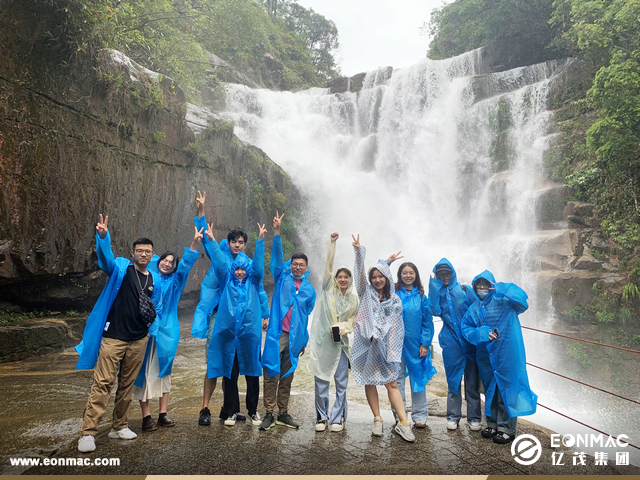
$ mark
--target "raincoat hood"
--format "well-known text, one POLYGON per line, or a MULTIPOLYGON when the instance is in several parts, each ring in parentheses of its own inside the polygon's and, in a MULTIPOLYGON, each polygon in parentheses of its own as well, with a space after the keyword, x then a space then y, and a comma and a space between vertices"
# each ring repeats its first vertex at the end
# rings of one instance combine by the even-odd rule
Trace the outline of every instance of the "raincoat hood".
MULTIPOLYGON (((446 258, 442 258, 434 267, 433 270, 434 276, 436 273, 436 269, 438 265, 447 265, 451 270, 451 276, 448 287, 451 288, 455 287, 458 284, 457 279, 457 274, 452 264, 446 258)), ((445 284, 436 276, 436 281, 442 282, 442 286, 445 284)))
POLYGON ((229 266, 230 277, 234 283, 239 284, 246 282, 249 277, 253 272, 253 262, 244 252, 240 252, 229 266), (245 270, 247 275, 240 282, 235 275, 235 271, 237 268, 241 268, 245 270))
MULTIPOLYGON (((494 275, 490 271, 486 270, 473 278, 472 284, 475 294, 475 286, 476 282, 480 279, 484 279, 488 281, 492 284, 496 283, 494 275)), ((482 302, 487 302, 493 295, 495 290, 490 289, 488 294, 482 302)))

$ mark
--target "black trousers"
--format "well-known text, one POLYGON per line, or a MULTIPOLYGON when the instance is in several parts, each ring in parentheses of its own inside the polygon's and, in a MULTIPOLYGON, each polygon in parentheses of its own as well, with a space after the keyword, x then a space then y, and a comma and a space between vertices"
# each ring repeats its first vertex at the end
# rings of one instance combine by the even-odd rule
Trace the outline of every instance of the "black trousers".
MULTIPOLYGON (((221 412, 221 417, 229 417, 240 411, 240 406, 238 386, 239 368, 237 352, 236 352, 232 369, 231 378, 224 377, 224 387, 223 406, 221 412)), ((245 376, 247 388, 246 399, 246 405, 249 416, 257 412, 257 408, 259 396, 259 376, 245 376)))

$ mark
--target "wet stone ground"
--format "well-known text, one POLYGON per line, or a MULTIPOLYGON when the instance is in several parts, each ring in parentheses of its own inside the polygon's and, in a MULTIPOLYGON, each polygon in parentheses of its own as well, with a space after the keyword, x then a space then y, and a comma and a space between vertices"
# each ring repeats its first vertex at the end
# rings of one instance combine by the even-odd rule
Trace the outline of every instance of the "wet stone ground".
MULTIPOLYGON (((348 392, 349 416, 344 432, 314 432, 315 414, 313 399, 313 378, 306 369, 306 359, 302 357, 293 385, 289 411, 301 425, 298 431, 279 426, 265 432, 240 421, 233 427, 226 427, 216 416, 222 404, 222 391, 217 389, 212 399, 213 425, 206 427, 197 425, 204 373, 204 341, 188 337, 188 326, 183 325, 183 335, 174 366, 169 416, 177 422, 177 426, 142 434, 140 408, 133 402, 129 416, 131 428, 139 437, 129 442, 107 438, 113 397, 96 441, 97 451, 81 455, 76 448, 82 413, 91 386, 92 372, 74 370, 77 355, 73 352, 50 355, 0 366, 0 424, 3 434, 0 438, 2 473, 55 474, 476 474, 636 474, 639 468, 610 465, 595 466, 593 457, 586 457, 586 465, 572 466, 573 453, 565 451, 564 466, 552 466, 550 442, 548 430, 525 421, 519 421, 518 434, 530 433, 542 442, 542 453, 539 460, 531 466, 521 465, 514 460, 510 446, 497 445, 469 430, 464 419, 457 431, 447 431, 445 414, 446 386, 444 373, 437 374, 428 386, 430 415, 427 429, 414 429, 418 441, 410 445, 393 433, 393 419, 383 386, 379 390, 384 421, 384 435, 380 438, 371 436, 372 416, 364 396, 364 389, 351 379, 348 392), (11 467, 10 457, 57 457, 120 458, 120 466, 80 467, 11 467)), ((153 403, 153 415, 157 417, 157 403, 153 403)), ((240 378, 240 389, 245 390, 244 380, 240 378)), ((439 372, 445 371, 436 361, 439 372)))

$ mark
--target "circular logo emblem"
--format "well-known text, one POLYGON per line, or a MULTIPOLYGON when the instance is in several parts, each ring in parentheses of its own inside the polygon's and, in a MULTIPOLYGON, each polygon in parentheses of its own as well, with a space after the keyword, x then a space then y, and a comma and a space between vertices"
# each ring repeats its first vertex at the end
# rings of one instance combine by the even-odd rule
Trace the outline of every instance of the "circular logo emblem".
POLYGON ((536 462, 537 462, 541 455, 542 451, 542 447, 540 441, 532 435, 524 434, 515 438, 511 447, 511 453, 517 463, 524 465, 531 465, 536 462))

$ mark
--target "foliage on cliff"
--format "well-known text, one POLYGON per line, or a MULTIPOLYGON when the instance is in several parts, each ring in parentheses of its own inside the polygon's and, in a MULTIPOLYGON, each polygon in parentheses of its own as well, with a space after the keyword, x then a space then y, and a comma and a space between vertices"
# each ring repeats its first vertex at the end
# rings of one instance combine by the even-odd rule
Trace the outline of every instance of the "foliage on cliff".
POLYGON ((256 77, 259 81, 272 76, 265 84, 280 89, 297 89, 318 85, 336 74, 332 53, 337 47, 337 31, 334 24, 316 13, 297 5, 290 7, 286 16, 270 16, 264 3, 251 0, 47 0, 37 7, 56 19, 55 27, 42 34, 49 46, 62 51, 67 61, 80 51, 94 52, 105 47, 120 50, 132 59, 148 68, 173 78, 193 97, 209 66, 206 51, 211 51, 228 62, 234 67, 256 77), (329 42, 317 39, 330 38, 329 42))
POLYGON ((533 61, 539 61, 558 55, 552 43, 555 33, 549 21, 554 10, 552 0, 457 0, 432 11, 430 23, 424 25, 423 29, 433 36, 427 56, 434 59, 448 58, 502 39, 517 39, 520 44, 524 45, 539 58, 533 61))

